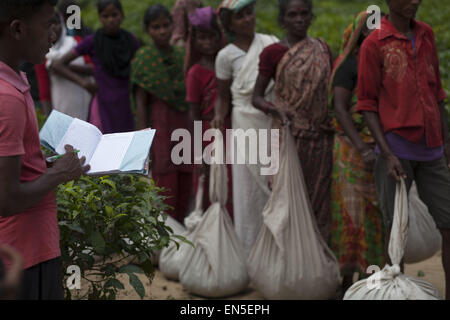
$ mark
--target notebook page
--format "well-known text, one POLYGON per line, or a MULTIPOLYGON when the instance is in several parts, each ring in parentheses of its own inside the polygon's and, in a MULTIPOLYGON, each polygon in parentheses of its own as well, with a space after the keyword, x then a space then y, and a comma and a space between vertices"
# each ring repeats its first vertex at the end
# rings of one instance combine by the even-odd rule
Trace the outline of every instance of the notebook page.
POLYGON ((93 174, 97 172, 104 172, 115 171, 120 170, 121 164, 130 145, 134 135, 133 131, 128 133, 121 133, 104 135, 101 139, 91 159, 90 164, 91 168, 88 174, 93 174))
POLYGON ((74 119, 74 118, 60 112, 53 110, 42 128, 39 134, 41 144, 50 150, 54 151, 59 144, 61 140, 64 136, 74 119))
POLYGON ((74 118, 73 122, 72 122, 58 146, 57 145, 56 152, 59 154, 64 154, 65 152, 64 146, 68 144, 73 146, 75 150, 76 149, 81 150, 78 154, 79 158, 86 156, 86 164, 89 163, 96 149, 96 148, 102 137, 102 134, 98 128, 93 125, 81 120, 74 118))

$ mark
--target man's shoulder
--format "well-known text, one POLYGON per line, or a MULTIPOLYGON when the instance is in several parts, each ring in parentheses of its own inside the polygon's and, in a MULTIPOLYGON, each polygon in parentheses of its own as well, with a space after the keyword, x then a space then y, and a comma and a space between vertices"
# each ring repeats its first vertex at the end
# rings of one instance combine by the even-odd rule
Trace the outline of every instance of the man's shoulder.
POLYGON ((431 26, 426 23, 422 21, 415 20, 415 22, 418 28, 423 29, 426 33, 430 34, 434 34, 434 32, 431 26))
POLYGON ((361 46, 360 51, 370 51, 373 53, 379 50, 383 43, 380 39, 379 37, 380 31, 381 30, 377 29, 370 33, 370 34, 363 42, 361 46))
POLYGON ((380 43, 380 37, 381 29, 375 29, 367 36, 363 43, 363 46, 365 43, 376 44, 380 43))
POLYGON ((17 100, 17 102, 26 105, 26 103, 25 96, 13 86, 13 85, 6 81, 2 79, 0 79, 0 100, 8 99, 11 100, 17 100))

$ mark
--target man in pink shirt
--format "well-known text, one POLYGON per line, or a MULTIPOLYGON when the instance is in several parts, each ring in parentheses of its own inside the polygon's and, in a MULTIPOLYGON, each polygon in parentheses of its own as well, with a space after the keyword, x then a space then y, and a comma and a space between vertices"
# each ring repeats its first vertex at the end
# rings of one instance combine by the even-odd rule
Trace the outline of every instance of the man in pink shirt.
MULTIPOLYGON (((63 295, 57 214, 57 207, 53 190, 60 184, 76 179, 89 170, 89 166, 84 166, 85 158, 78 159, 71 146, 66 146, 66 154, 48 169, 40 147, 37 121, 29 85, 25 74, 19 71, 19 63, 26 62, 41 64, 57 36, 52 30, 52 19, 56 0, 32 0, 12 1, 0 0, 0 244, 6 244, 17 250, 23 257, 24 269, 20 299, 62 299, 63 295)), ((11 263, 5 259, 7 268, 11 263)))

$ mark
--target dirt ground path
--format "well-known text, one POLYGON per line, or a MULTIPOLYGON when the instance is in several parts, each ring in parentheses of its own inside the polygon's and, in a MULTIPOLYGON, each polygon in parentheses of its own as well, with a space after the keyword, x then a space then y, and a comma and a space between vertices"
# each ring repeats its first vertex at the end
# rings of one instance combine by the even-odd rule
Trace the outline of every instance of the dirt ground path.
MULTIPOLYGON (((143 276, 139 276, 143 282, 146 289, 146 295, 144 299, 161 300, 168 300, 172 299, 179 300, 201 300, 203 298, 192 295, 178 282, 167 280, 161 272, 157 270, 152 284, 143 276)), ((405 267, 405 273, 429 282, 439 291, 442 297, 444 297, 445 287, 445 281, 441 258, 441 253, 439 252, 432 258, 420 263, 407 265, 405 267)), ((120 300, 134 300, 139 298, 135 291, 129 286, 127 277, 125 275, 120 279, 125 285, 125 289, 120 291, 117 297, 120 300)), ((258 292, 250 288, 236 296, 227 298, 233 300, 261 300, 265 298, 258 292)))

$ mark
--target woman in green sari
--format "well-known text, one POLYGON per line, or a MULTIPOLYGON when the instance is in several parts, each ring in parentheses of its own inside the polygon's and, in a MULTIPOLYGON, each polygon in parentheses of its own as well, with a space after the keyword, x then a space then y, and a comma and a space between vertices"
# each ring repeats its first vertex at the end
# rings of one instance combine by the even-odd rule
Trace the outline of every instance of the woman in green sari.
POLYGON ((138 129, 144 129, 150 127, 157 130, 151 149, 151 170, 152 178, 159 187, 165 187, 166 203, 175 209, 168 214, 182 223, 189 206, 192 188, 192 166, 188 164, 175 165, 171 158, 172 149, 178 143, 171 140, 172 132, 178 129, 190 130, 191 126, 190 115, 188 111, 188 106, 185 100, 186 92, 183 74, 184 50, 170 45, 170 40, 173 28, 172 18, 167 8, 161 5, 153 5, 147 11, 144 18, 145 29, 152 39, 149 45, 142 48, 137 52, 132 64, 131 84, 136 110, 138 129))

